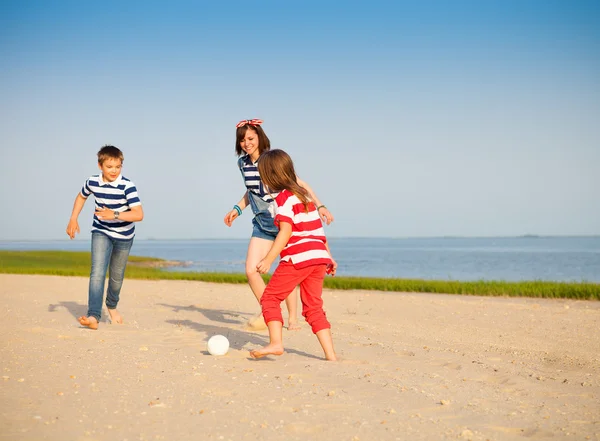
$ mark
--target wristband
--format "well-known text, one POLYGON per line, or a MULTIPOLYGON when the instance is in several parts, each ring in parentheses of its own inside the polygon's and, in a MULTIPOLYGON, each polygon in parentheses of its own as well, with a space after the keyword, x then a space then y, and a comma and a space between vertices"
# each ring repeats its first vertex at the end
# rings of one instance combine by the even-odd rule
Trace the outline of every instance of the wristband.
POLYGON ((326 208, 326 206, 325 205, 321 205, 317 207, 317 211, 321 208, 326 208))
POLYGON ((234 208, 237 212, 239 217, 240 216, 242 215, 242 211, 240 207, 238 205, 234 205, 233 209, 234 208))

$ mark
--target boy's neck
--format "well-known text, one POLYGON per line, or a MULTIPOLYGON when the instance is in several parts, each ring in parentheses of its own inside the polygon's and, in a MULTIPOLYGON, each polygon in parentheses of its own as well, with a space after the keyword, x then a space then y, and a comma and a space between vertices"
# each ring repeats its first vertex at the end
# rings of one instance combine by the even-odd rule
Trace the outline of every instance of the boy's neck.
POLYGON ((104 183, 113 183, 117 181, 121 178, 121 174, 120 174, 113 180, 112 181, 109 179, 102 173, 101 175, 104 183))

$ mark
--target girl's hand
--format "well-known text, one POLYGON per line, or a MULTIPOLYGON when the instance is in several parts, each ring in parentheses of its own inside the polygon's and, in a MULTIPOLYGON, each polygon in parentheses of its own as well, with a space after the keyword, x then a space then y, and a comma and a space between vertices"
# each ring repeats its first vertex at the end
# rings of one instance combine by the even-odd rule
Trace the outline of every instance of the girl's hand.
POLYGON ((326 269, 327 274, 332 275, 330 276, 335 276, 337 269, 337 263, 332 257, 331 259, 331 264, 327 265, 327 271, 326 269))
POLYGON ((80 232, 80 229, 77 220, 70 220, 68 225, 66 231, 68 235, 71 239, 74 239, 75 235, 80 232))
POLYGON ((332 221, 333 223, 334 218, 333 216, 328 209, 324 206, 322 206, 318 211, 320 217, 328 226, 332 221))
POLYGON ((256 268, 258 273, 262 274, 266 274, 270 270, 271 262, 268 262, 265 258, 258 263, 256 268))
POLYGON ((224 223, 230 228, 234 220, 238 217, 238 213, 237 210, 234 209, 229 212, 226 215, 224 219, 224 223))

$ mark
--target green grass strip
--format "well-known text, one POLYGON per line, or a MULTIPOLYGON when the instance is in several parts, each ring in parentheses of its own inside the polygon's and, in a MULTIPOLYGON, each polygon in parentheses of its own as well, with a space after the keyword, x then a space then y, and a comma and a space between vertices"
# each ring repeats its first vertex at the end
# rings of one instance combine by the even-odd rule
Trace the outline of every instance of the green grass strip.
MULTIPOLYGON (((445 281, 352 277, 326 277, 325 287, 330 289, 351 290, 367 290, 397 292, 415 292, 491 296, 576 299, 585 300, 600 300, 600 284, 584 282, 557 282, 535 281, 512 282, 498 281, 445 281)), ((33 274, 89 277, 91 261, 90 252, 52 251, 0 251, 0 273, 23 274, 33 274)), ((247 280, 245 274, 203 272, 165 271, 150 265, 154 264, 160 265, 166 261, 160 259, 130 255, 126 278, 158 280, 186 280, 223 283, 246 284, 247 280)), ((264 276, 267 282, 270 276, 264 276)))

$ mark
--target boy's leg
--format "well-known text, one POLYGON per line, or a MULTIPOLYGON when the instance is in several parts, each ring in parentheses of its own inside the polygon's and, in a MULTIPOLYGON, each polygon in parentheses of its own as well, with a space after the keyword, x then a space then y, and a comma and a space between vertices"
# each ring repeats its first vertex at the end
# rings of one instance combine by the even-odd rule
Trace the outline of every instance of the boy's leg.
POLYGON ((117 323, 123 323, 122 317, 116 309, 119 301, 119 297, 123 282, 128 258, 133 241, 133 239, 123 241, 121 240, 111 239, 113 244, 109 268, 109 280, 106 299, 106 305, 112 322, 117 323))
POLYGON ((112 244, 109 238, 104 234, 97 232, 93 232, 91 244, 91 270, 89 282, 88 303, 88 308, 87 317, 83 316, 79 318, 80 324, 95 329, 98 327, 98 322, 100 321, 106 274, 112 250, 112 244))
POLYGON ((327 319, 323 309, 322 292, 323 281, 325 276, 326 265, 316 265, 311 267, 312 271, 300 284, 300 294, 303 307, 303 315, 317 337, 324 351, 326 360, 336 360, 330 329, 331 326, 327 319))

